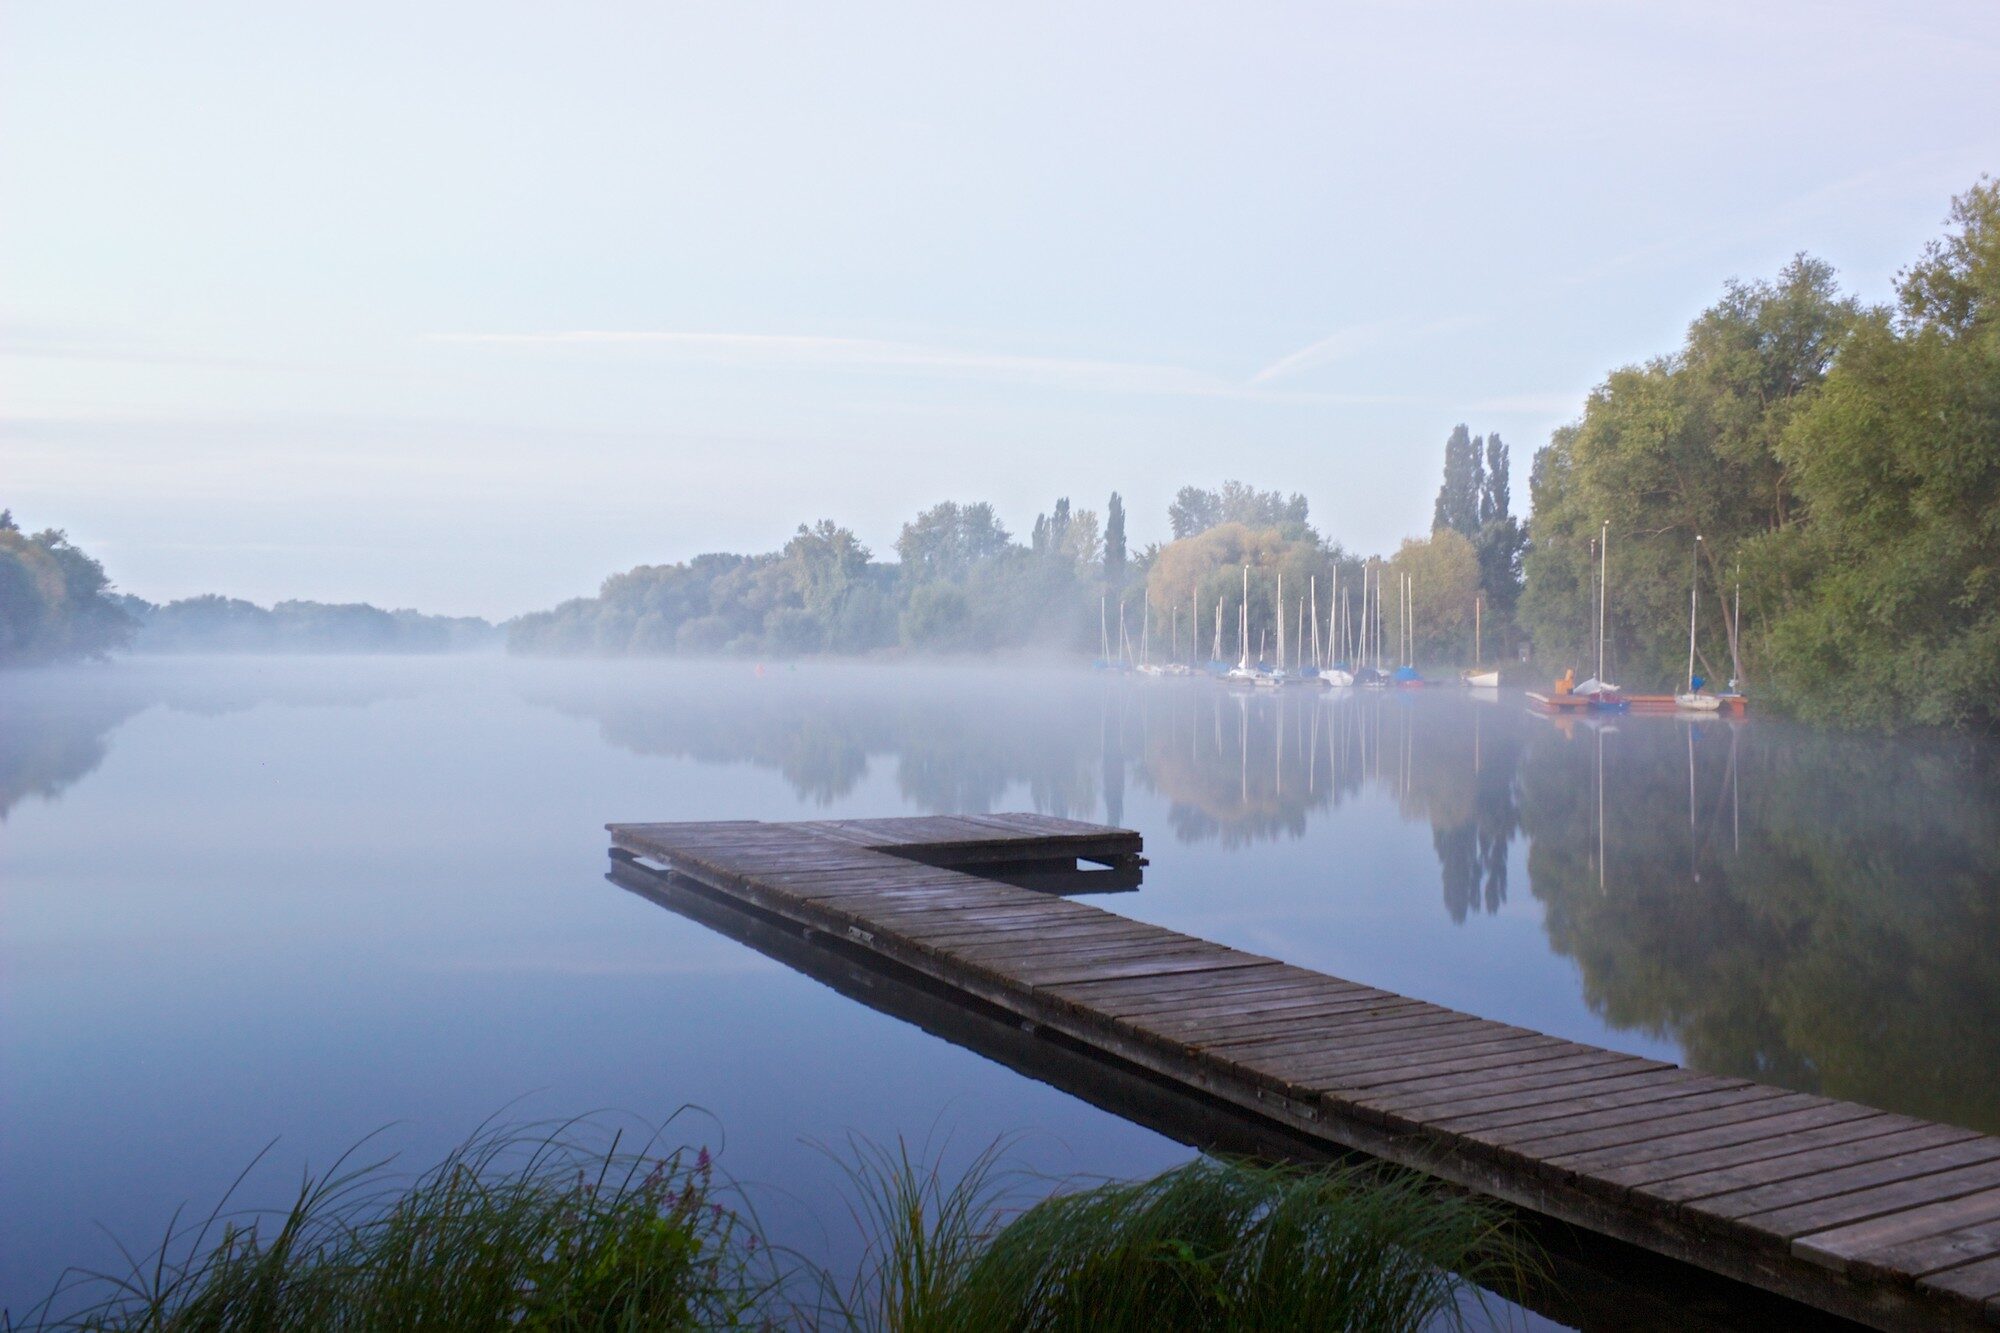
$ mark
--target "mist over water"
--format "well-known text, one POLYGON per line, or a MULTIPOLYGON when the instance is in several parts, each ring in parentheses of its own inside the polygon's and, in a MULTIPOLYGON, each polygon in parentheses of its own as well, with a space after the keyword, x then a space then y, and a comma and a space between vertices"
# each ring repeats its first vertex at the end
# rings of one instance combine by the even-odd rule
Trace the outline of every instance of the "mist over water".
POLYGON ((612 1107, 660 1120, 687 1103, 686 1137, 716 1145, 778 1237, 838 1266, 848 1243, 835 1166, 814 1146, 854 1133, 946 1143, 947 1159, 1020 1131, 1025 1158, 1046 1171, 1132 1175, 1185 1157, 1182 1146, 875 1010, 604 881, 606 821, 825 817, 1026 809, 1138 827, 1153 861, 1141 890, 1094 900, 1109 910, 1562 1036, 1995 1131, 2000 1129, 2000 815, 1991 745, 1835 736, 1773 723, 1624 716, 1603 725, 1535 717, 1512 692, 1235 693, 1199 680, 1140 681, 1062 669, 420 659, 168 659, 8 676, 0 704, 0 1300, 18 1310, 70 1263, 110 1264, 116 1253, 94 1224, 143 1249, 184 1200, 205 1208, 260 1148, 279 1140, 249 1188, 269 1198, 373 1129, 420 1166, 496 1110, 521 1118, 612 1107))

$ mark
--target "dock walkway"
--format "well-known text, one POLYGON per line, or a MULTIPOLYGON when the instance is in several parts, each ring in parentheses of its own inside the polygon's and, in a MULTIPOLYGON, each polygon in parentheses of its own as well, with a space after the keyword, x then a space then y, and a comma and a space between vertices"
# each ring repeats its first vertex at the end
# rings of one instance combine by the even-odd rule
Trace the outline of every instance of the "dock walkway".
POLYGON ((1889 1329, 1976 1328, 2000 1322, 2000 1138, 1734 1078, 1711 1076, 1498 1023, 1150 925, 1046 892, 1082 860, 1105 868, 1068 877, 1126 888, 1144 858, 1138 833, 1030 814, 789 823, 733 822, 610 825, 614 856, 660 867, 749 908, 844 940, 1081 1045, 1341 1148, 1361 1151, 1854 1320, 1889 1329))

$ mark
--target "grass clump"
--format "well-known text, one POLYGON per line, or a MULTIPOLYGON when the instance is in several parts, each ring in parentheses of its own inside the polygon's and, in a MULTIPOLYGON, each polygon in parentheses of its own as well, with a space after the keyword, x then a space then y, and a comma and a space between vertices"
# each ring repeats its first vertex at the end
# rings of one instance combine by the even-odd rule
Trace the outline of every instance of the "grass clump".
POLYGON ((874 1229, 871 1257, 841 1308, 848 1326, 894 1333, 973 1330, 1012 1333, 1152 1333, 1156 1330, 1416 1330, 1461 1322, 1466 1303, 1485 1301, 1481 1286, 1518 1287, 1537 1265, 1499 1207, 1445 1190, 1415 1173, 1374 1166, 1299 1168, 1204 1157, 1145 1181, 1105 1183, 1048 1197, 1001 1223, 993 1157, 983 1155, 955 1188, 916 1167, 901 1147, 865 1156, 854 1178, 864 1188, 861 1215, 874 1229))
POLYGON ((774 1269, 746 1221, 719 1201, 707 1150, 627 1151, 620 1132, 603 1144, 583 1122, 480 1133, 411 1182, 395 1182, 383 1162, 306 1177, 288 1210, 234 1214, 222 1206, 194 1227, 175 1227, 157 1252, 116 1274, 72 1273, 43 1305, 7 1328, 68 1333, 263 1333, 267 1330, 335 1330, 356 1333, 507 1329, 552 1333, 629 1333, 764 1324, 760 1308, 774 1287, 774 1269))

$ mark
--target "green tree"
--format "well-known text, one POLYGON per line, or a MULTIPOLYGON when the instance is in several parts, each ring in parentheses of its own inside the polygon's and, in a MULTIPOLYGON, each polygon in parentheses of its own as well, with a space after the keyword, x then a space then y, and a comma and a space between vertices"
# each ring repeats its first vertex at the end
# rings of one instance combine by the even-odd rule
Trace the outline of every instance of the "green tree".
POLYGON ((1196 536, 1218 525, 1223 521, 1220 495, 1215 491, 1184 485, 1169 506, 1168 515, 1172 536, 1176 541, 1196 536))
POLYGON ((1401 620, 1400 578, 1407 575, 1411 580, 1411 600, 1416 659, 1419 664, 1452 663, 1472 660, 1474 601, 1480 590, 1478 554, 1472 542, 1451 528, 1435 530, 1428 539, 1407 538, 1388 565, 1388 577, 1384 580, 1383 625, 1387 643, 1394 645, 1401 620))
POLYGON ((1108 500, 1104 530, 1103 563, 1106 583, 1113 589, 1120 589, 1125 585, 1127 561, 1127 548, 1125 508, 1121 497, 1115 490, 1108 500))
POLYGON ((0 664, 52 662, 102 656, 128 643, 136 623, 124 612, 100 563, 69 541, 64 531, 48 529, 29 537, 21 532, 10 511, 0 510, 0 664))
POLYGON ((1224 524, 1237 524, 1252 528, 1279 528, 1292 537, 1309 535, 1308 503, 1304 495, 1296 492, 1288 496, 1276 491, 1261 491, 1239 480, 1226 481, 1220 491, 1183 487, 1169 507, 1169 521, 1176 541, 1192 537, 1224 524))
POLYGON ((1851 723, 1993 724, 2000 719, 2000 374, 2000 183, 1984 180, 1952 205, 1953 231, 1900 276, 1895 310, 1873 310, 1859 321, 1817 399, 1789 421, 1775 452, 1806 518, 1754 544, 1746 559, 1757 611, 1770 617, 1768 675, 1780 701, 1806 716, 1851 723))
POLYGON ((1590 396, 1581 421, 1558 431, 1535 460, 1533 512, 1520 616, 1544 657, 1575 662, 1587 653, 1591 638, 1594 542, 1607 527, 1611 539, 1609 629, 1614 676, 1631 684, 1670 683, 1685 666, 1689 559, 1700 534, 1704 669, 1714 679, 1727 675, 1728 658, 1708 659, 1709 649, 1725 650, 1730 632, 1721 601, 1743 543, 1794 521, 1791 473, 1776 447, 1788 424, 1815 399, 1837 348, 1857 317, 1856 303, 1839 295, 1829 266, 1800 255, 1771 283, 1729 283, 1721 301, 1694 320, 1678 353, 1615 371, 1590 396))
POLYGON ((1453 429, 1446 443, 1443 480, 1434 505, 1433 531, 1450 529, 1468 538, 1474 537, 1480 528, 1485 487, 1482 456, 1484 441, 1472 436, 1462 422, 1453 429))

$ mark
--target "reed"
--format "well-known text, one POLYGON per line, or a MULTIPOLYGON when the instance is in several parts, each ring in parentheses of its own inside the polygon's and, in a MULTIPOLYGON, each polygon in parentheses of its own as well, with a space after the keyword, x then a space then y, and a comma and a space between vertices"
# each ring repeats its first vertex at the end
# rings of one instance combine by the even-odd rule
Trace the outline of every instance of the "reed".
POLYGON ((306 1176, 288 1209, 268 1211, 233 1210, 228 1199, 196 1224, 172 1227, 160 1248, 116 1273, 72 1272, 46 1301, 7 1328, 68 1333, 263 1333, 267 1330, 417 1331, 509 1328, 547 1333, 594 1333, 762 1325, 779 1271, 741 1212, 722 1204, 707 1150, 630 1150, 623 1131, 604 1139, 589 1121, 481 1131, 412 1181, 398 1181, 386 1160, 355 1166, 353 1151, 326 1173, 306 1176))
POLYGON ((838 1159, 849 1176, 852 1218, 867 1242, 864 1260, 847 1284, 763 1243, 741 1195, 717 1181, 707 1150, 659 1150, 659 1130, 637 1151, 624 1148, 627 1136, 585 1120, 479 1133, 413 1180, 397 1179, 386 1160, 355 1166, 359 1148, 325 1173, 307 1176, 287 1209, 251 1213, 223 1204, 117 1274, 72 1273, 43 1304, 4 1328, 42 1333, 373 1333, 503 1329, 553 1333, 776 1327, 897 1333, 1103 1333, 1324 1328, 1396 1331, 1451 1325, 1485 1286, 1506 1289, 1533 1276, 1537 1265, 1499 1208, 1444 1190, 1416 1174, 1379 1167, 1293 1168, 1203 1157, 1149 1180, 1035 1191, 1004 1163, 1004 1140, 955 1173, 899 1141, 891 1149, 856 1139, 838 1159))
POLYGON ((924 1236, 908 1201, 940 1192, 904 1159, 879 1163, 873 1177, 892 1223, 881 1247, 889 1256, 873 1268, 878 1297, 849 1306, 869 1328, 908 1333, 948 1330, 1005 1330, 1014 1333, 1148 1333, 1152 1330, 1411 1330, 1449 1326, 1486 1299, 1482 1286, 1517 1290, 1539 1265, 1499 1208, 1446 1190, 1412 1173, 1379 1167, 1297 1168, 1203 1157, 1147 1181, 1106 1183, 1054 1194, 1000 1225, 985 1201, 992 1186, 990 1163, 981 1162, 932 1214, 924 1236), (910 1282, 911 1272, 929 1273, 934 1280, 910 1282))

